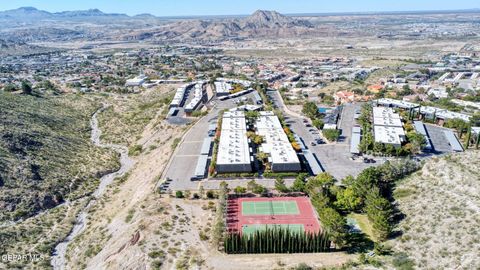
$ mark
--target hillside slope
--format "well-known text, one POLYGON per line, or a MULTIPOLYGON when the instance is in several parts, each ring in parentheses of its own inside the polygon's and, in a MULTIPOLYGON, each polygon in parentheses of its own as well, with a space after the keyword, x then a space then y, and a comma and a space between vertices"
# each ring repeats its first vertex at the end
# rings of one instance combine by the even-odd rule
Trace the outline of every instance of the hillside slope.
POLYGON ((52 208, 66 200, 73 199, 84 196, 92 191, 99 177, 117 167, 117 161, 111 152, 95 147, 90 141, 90 116, 100 104, 86 98, 71 95, 58 97, 36 97, 12 94, 0 92, 0 108, 1 112, 0 127, 0 221, 8 221, 21 219, 32 216, 41 211, 52 208))
POLYGON ((390 241, 396 252, 405 252, 414 262, 419 269, 478 269, 480 265, 480 231, 478 227, 480 223, 480 151, 471 151, 428 161, 421 171, 401 182, 394 193, 399 204, 399 208, 406 216, 399 226, 404 235, 390 241))

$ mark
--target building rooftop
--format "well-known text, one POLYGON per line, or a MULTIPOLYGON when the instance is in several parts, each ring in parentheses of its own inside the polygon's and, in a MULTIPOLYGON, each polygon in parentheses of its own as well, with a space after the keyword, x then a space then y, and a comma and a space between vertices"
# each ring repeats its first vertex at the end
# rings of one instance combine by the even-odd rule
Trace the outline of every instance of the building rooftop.
POLYGON ((403 128, 399 127, 378 126, 374 126, 375 143, 376 142, 388 144, 401 145, 404 139, 405 135, 403 128))
POLYGON ((194 176, 197 178, 202 179, 205 177, 206 173, 208 160, 208 156, 206 155, 200 155, 197 161, 197 164, 195 170, 194 176))
POLYGON ((443 109, 433 107, 423 106, 418 105, 420 104, 391 99, 385 98, 377 100, 377 104, 385 106, 392 106, 407 109, 420 107, 420 112, 424 114, 432 114, 436 113, 436 117, 443 119, 453 119, 457 118, 468 122, 470 120, 471 116, 462 113, 454 112, 443 109))
POLYGON ((383 99, 378 99, 377 102, 378 104, 392 106, 407 109, 415 108, 419 106, 418 104, 405 101, 398 100, 387 98, 381 98, 383 99))
POLYGON ((264 142, 261 147, 261 151, 271 155, 270 157, 272 164, 293 163, 300 164, 297 154, 293 148, 277 116, 276 116, 271 112, 260 112, 260 117, 257 118, 256 124, 257 134, 264 137, 264 142))
POLYGON ((237 130, 241 129, 242 130, 246 130, 246 123, 245 118, 241 117, 224 117, 222 121, 222 131, 230 129, 231 130, 237 130))
POLYGON ((458 152, 463 152, 464 150, 462 146, 453 132, 449 130, 445 130, 444 133, 453 151, 458 152))
POLYGON ((354 154, 358 154, 360 153, 359 146, 361 139, 361 135, 360 133, 352 132, 352 136, 350 146, 350 153, 354 154))
POLYGON ((215 89, 217 93, 218 94, 223 95, 227 95, 231 93, 229 92, 233 89, 231 85, 232 84, 230 84, 226 82, 219 82, 217 81, 213 84, 215 85, 215 89))
POLYGON ((245 117, 243 112, 225 112, 223 116, 221 133, 217 158, 217 164, 250 164, 250 151, 248 141, 246 134, 246 130, 245 117))

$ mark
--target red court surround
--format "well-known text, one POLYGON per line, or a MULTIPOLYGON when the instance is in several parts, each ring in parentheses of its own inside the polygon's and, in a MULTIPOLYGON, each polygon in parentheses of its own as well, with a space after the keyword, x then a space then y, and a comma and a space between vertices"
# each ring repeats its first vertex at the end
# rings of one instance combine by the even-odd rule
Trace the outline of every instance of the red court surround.
POLYGON ((320 231, 320 225, 315 211, 308 197, 275 197, 273 198, 241 198, 229 199, 227 202, 227 228, 229 232, 242 232, 242 225, 259 224, 303 224, 306 232, 316 233, 320 231), (299 210, 299 214, 293 215, 260 215, 242 216, 242 202, 261 202, 263 201, 296 201, 299 210))

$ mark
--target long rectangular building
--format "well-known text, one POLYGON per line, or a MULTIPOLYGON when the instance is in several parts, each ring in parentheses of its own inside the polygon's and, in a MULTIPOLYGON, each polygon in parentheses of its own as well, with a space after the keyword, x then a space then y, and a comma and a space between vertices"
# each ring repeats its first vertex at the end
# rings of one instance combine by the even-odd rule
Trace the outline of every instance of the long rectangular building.
POLYGON ((205 83, 206 82, 201 81, 197 83, 194 88, 194 96, 190 103, 185 106, 185 112, 190 113, 197 109, 200 105, 203 100, 205 95, 205 91, 203 87, 205 83))
POLYGON ((399 114, 395 113, 391 108, 381 107, 373 107, 373 121, 374 125, 384 126, 401 127, 402 127, 402 122, 401 122, 399 114))
POLYGON ((401 120, 400 115, 394 112, 392 108, 382 107, 373 107, 373 114, 374 134, 375 142, 379 143, 388 144, 394 145, 396 147, 400 147, 402 143, 406 140, 405 134, 401 120))
POLYGON ((186 84, 178 88, 177 89, 173 99, 170 105, 170 108, 178 107, 182 107, 184 105, 185 99, 185 95, 188 89, 192 87, 196 83, 188 83, 190 84, 186 84))
POLYGON ((387 144, 390 144, 396 147, 400 147, 401 145, 406 139, 405 133, 403 128, 401 127, 376 126, 374 126, 374 132, 375 142, 387 144))
POLYGON ((216 168, 217 172, 222 173, 245 172, 252 172, 252 165, 251 165, 253 157, 249 154, 251 153, 246 132, 246 124, 244 111, 236 111, 234 112, 225 112, 222 119, 221 133, 216 163, 216 168))
POLYGON ((257 134, 264 137, 264 141, 259 150, 268 154, 272 167, 272 171, 276 172, 295 171, 301 171, 301 165, 299 159, 288 138, 277 116, 272 112, 261 112, 256 122, 256 126, 257 134))
POLYGON ((467 122, 470 120, 471 116, 466 114, 450 111, 443 109, 433 107, 425 106, 420 106, 419 104, 403 101, 392 99, 387 98, 377 99, 375 104, 387 107, 392 107, 404 109, 415 109, 419 108, 421 114, 426 116, 427 118, 431 118, 435 116, 436 118, 445 120, 452 119, 460 119, 467 122))

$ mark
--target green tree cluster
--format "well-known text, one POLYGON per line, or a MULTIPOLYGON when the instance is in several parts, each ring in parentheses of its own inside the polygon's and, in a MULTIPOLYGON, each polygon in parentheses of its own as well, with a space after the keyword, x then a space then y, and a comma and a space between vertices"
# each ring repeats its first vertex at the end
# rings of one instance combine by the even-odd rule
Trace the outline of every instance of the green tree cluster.
POLYGON ((308 117, 313 120, 319 117, 320 115, 317 105, 313 102, 309 102, 311 101, 307 102, 303 105, 302 112, 304 114, 308 117))
POLYGON ((264 230, 258 230, 254 233, 248 234, 232 233, 227 235, 224 242, 224 250, 230 254, 242 254, 277 253, 303 253, 326 252, 330 250, 330 242, 327 234, 323 232, 315 233, 301 232, 294 232, 288 229, 274 228, 272 229, 268 228, 264 230))
POLYGON ((391 199, 392 191, 395 181, 417 170, 418 166, 414 161, 408 160, 394 162, 388 162, 378 167, 371 167, 364 170, 355 178, 350 176, 342 180, 345 186, 337 190, 334 206, 345 212, 365 212, 373 226, 373 230, 375 234, 375 238, 380 241, 386 240, 391 233, 393 227, 392 220, 393 213, 391 199))
POLYGON ((259 184, 254 180, 252 180, 247 183, 247 189, 255 194, 264 194, 268 192, 267 188, 259 184))
POLYGON ((290 191, 288 187, 286 186, 285 181, 281 178, 277 178, 275 181, 275 190, 276 190, 281 193, 288 193, 290 191))
POLYGON ((323 136, 328 140, 331 141, 337 141, 341 135, 340 130, 332 129, 324 129, 322 132, 323 136))

